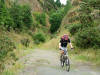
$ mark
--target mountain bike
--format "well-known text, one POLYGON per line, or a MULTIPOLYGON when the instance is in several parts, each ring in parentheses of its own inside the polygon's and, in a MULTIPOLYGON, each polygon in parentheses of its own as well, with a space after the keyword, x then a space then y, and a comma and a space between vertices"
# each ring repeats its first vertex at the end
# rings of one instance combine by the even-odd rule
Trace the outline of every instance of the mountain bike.
POLYGON ((63 53, 60 57, 61 65, 63 68, 65 66, 67 72, 71 71, 70 70, 70 61, 67 55, 63 53))

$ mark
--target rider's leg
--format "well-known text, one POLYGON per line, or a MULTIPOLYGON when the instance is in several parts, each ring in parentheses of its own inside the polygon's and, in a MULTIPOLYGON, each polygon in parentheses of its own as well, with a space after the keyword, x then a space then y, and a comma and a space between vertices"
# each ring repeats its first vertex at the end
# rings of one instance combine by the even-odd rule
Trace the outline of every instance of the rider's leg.
POLYGON ((64 53, 64 50, 60 50, 60 59, 61 61, 64 53))

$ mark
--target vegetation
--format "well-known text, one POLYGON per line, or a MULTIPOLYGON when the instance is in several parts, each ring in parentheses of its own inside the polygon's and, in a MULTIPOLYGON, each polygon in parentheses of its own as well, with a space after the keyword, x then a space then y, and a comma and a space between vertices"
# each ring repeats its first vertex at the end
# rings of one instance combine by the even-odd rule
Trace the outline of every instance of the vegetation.
MULTIPOLYGON (((97 53, 100 48, 100 22, 99 24, 100 18, 100 0, 77 0, 71 1, 73 0, 67 0, 67 5, 62 5, 60 2, 60 0, 56 0, 56 2, 53 0, 37 0, 40 4, 43 11, 39 12, 34 10, 31 10, 31 7, 27 4, 22 4, 15 2, 7 0, 9 3, 6 2, 6 0, 0 0, 0 68, 1 72, 3 69, 4 71, 6 61, 8 62, 8 65, 11 59, 14 63, 17 59, 16 56, 18 56, 14 53, 18 53, 15 51, 19 51, 21 47, 26 48, 31 47, 29 46, 35 44, 37 45, 41 43, 45 43, 47 39, 51 40, 51 42, 46 43, 45 46, 46 48, 48 45, 49 49, 50 47, 55 48, 55 46, 57 50, 57 44, 58 46, 59 39, 62 34, 67 32, 68 34, 67 27, 69 31, 73 38, 73 42, 76 47, 77 48, 81 50, 80 52, 88 50, 88 48, 94 50, 95 54, 92 55, 94 55, 97 53), (57 34, 57 31, 61 31, 63 32, 57 34), (6 35, 3 33, 4 31, 6 34, 6 35), (4 64, 1 63, 5 62, 4 64), (9 60, 7 61, 7 58, 9 60), (17 48, 18 45, 18 50, 17 48), (64 28, 65 26, 66 28, 64 28), (57 37, 58 35, 58 39, 57 37), (64 19, 66 20, 63 20, 64 19), (65 23, 62 23, 63 22, 65 23), (61 27, 61 30, 60 29, 61 27), (65 29, 62 29, 63 28, 65 29), (26 36, 23 36, 24 35, 26 36), (16 39, 18 40, 15 40, 16 39), (52 43, 54 44, 51 44, 52 43)), ((86 56, 90 58, 92 56, 83 55, 82 57, 80 54, 80 58, 86 58, 87 60, 86 56)), ((6 74, 13 74, 11 71, 11 73, 7 71, 6 74)), ((97 54, 96 56, 98 60, 100 56, 97 54)), ((76 53, 77 55, 78 51, 78 49, 76 53)), ((32 8, 35 9, 39 9, 37 8, 32 8)), ((17 0, 13 0, 15 1, 17 0)), ((18 55, 20 55, 19 53, 18 55)))
POLYGON ((77 46, 81 48, 92 48, 90 47, 99 48, 100 46, 100 42, 99 44, 100 40, 100 35, 98 31, 94 28, 86 28, 82 30, 83 31, 78 32, 75 38, 76 47, 77 46), (84 40, 84 41, 83 42, 83 40, 84 40))
POLYGON ((51 25, 50 29, 51 33, 52 33, 56 32, 59 28, 61 24, 62 18, 62 14, 57 12, 55 13, 54 13, 51 15, 49 20, 51 25))
POLYGON ((14 43, 9 37, 3 35, 1 36, 0 37, 0 71, 2 71, 5 67, 4 66, 6 65, 2 64, 7 61, 6 58, 6 57, 10 55, 10 57, 15 58, 13 60, 17 59, 16 58, 14 53, 13 52, 16 47, 14 43))
POLYGON ((0 26, 5 27, 5 29, 10 30, 12 26, 13 28, 14 24, 13 19, 12 19, 8 10, 4 1, 2 0, 0 0, 0 26))
MULTIPOLYGON (((50 15, 50 19, 49 20, 51 25, 50 30, 51 33, 55 33, 60 27, 63 17, 64 17, 71 7, 71 5, 70 0, 66 1, 70 4, 67 5, 63 8, 62 8, 55 12, 50 15)), ((58 1, 59 3, 59 0, 58 1)))
POLYGON ((22 30, 26 28, 29 29, 32 27, 33 23, 33 21, 30 7, 26 5, 22 6, 21 6, 17 4, 13 4, 11 8, 9 9, 10 11, 11 16, 14 22, 14 26, 13 29, 16 30, 18 29, 22 31, 22 30), (16 12, 17 11, 19 12, 16 12), (14 14, 13 15, 13 13, 14 13, 14 14))
POLYGON ((25 47, 29 47, 30 41, 29 39, 22 39, 21 42, 25 47))
POLYGON ((37 13, 39 12, 36 13, 35 11, 34 15, 36 19, 36 21, 40 24, 44 26, 46 26, 46 14, 44 13, 37 13))
POLYGON ((39 32, 40 33, 36 33, 33 37, 34 40, 36 44, 39 44, 41 41, 42 43, 46 41, 45 35, 44 34, 39 32))
POLYGON ((68 27, 69 29, 70 34, 71 32, 71 35, 73 35, 79 31, 81 29, 82 25, 79 23, 77 24, 73 24, 68 27))
MULTIPOLYGON (((94 22, 95 20, 92 14, 92 12, 96 9, 98 8, 93 8, 93 6, 91 6, 91 0, 86 1, 88 0, 84 0, 79 3, 78 1, 74 1, 73 7, 74 6, 79 5, 80 6, 78 10, 79 11, 76 11, 74 12, 79 14, 79 16, 77 15, 73 17, 70 18, 69 21, 71 23, 69 27, 68 28, 70 33, 75 36, 75 41, 74 41, 76 46, 82 48, 90 48, 99 47, 100 45, 98 44, 100 37, 99 32, 95 29, 95 25, 96 26, 94 22), (78 24, 74 22, 76 21, 80 22, 78 24)), ((94 2, 95 4, 95 1, 92 1, 92 4, 94 2)))

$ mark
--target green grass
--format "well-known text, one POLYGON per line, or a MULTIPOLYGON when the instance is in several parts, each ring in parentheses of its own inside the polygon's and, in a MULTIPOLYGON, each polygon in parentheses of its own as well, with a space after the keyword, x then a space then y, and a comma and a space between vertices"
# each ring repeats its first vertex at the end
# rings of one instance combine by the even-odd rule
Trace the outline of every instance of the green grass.
POLYGON ((2 75, 16 75, 16 74, 19 70, 24 68, 24 65, 20 63, 16 62, 16 64, 11 67, 8 68, 3 71, 2 75))
POLYGON ((91 62, 91 64, 100 65, 100 49, 96 50, 95 48, 95 50, 91 48, 92 49, 81 49, 77 48, 77 49, 74 50, 76 51, 70 52, 71 57, 76 60, 78 61, 87 62, 91 62))

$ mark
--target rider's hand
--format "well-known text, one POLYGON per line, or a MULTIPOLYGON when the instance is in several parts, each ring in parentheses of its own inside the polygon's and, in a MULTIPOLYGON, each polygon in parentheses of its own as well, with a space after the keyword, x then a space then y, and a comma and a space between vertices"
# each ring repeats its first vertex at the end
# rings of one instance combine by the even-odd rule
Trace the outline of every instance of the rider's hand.
POLYGON ((61 48, 58 49, 61 50, 61 48))
POLYGON ((73 48, 72 46, 71 50, 75 49, 73 48))

